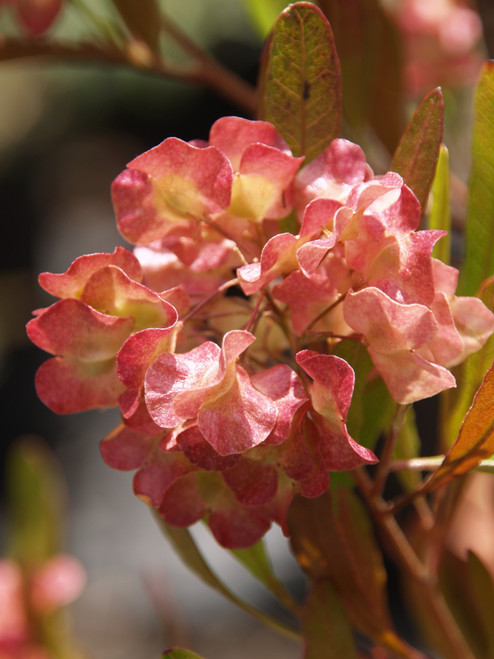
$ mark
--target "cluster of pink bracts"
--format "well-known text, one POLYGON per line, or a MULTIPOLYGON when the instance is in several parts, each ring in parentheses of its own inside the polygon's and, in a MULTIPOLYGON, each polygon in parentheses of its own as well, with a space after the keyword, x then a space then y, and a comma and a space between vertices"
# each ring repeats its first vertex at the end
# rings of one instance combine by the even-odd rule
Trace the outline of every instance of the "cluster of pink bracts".
POLYGON ((338 138, 315 160, 303 167, 271 124, 226 116, 213 125, 208 143, 171 138, 133 160, 113 184, 112 194, 120 232, 136 249, 81 256, 62 274, 42 273, 39 284, 60 301, 36 312, 27 332, 36 345, 55 356, 40 367, 35 380, 39 397, 59 414, 119 405, 123 422, 100 444, 104 459, 113 468, 136 471, 134 491, 172 525, 184 527, 204 518, 221 545, 232 548, 250 546, 265 533, 273 521, 284 527, 287 509, 295 493, 314 498, 328 489, 330 471, 349 470, 377 460, 372 451, 358 444, 347 432, 346 421, 356 378, 351 365, 331 353, 342 340, 365 346, 375 368, 370 377, 382 377, 395 401, 406 405, 456 385, 449 368, 480 348, 494 330, 494 316, 478 298, 455 297, 457 270, 431 257, 433 245, 445 232, 417 229, 422 212, 418 201, 396 172, 375 178, 359 146, 338 138), (279 231, 282 224, 297 226, 297 234, 279 231))

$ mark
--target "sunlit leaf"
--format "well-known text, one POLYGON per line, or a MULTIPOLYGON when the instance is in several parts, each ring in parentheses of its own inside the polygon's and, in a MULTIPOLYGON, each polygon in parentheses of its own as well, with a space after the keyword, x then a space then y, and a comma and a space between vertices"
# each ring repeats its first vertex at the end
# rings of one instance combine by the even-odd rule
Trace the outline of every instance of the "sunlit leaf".
POLYGON ((391 169, 401 174, 405 182, 413 191, 419 200, 424 211, 427 203, 428 195, 435 174, 438 157, 443 134, 444 110, 444 103, 441 90, 438 88, 429 93, 422 101, 407 126, 393 157, 391 169))
POLYGON ((260 118, 272 122, 286 140, 295 156, 306 155, 306 163, 319 155, 332 140, 339 135, 341 115, 341 93, 340 70, 330 25, 322 13, 313 3, 299 2, 289 6, 279 17, 269 43, 260 80, 260 118))
POLYGON ((354 638, 345 610, 331 581, 325 579, 315 583, 310 592, 304 610, 302 628, 305 645, 304 659, 355 659, 356 653, 354 638))
POLYGON ((206 562, 188 529, 174 527, 165 523, 156 515, 158 522, 177 553, 188 568, 205 583, 217 591, 228 600, 254 617, 280 632, 298 640, 299 634, 246 602, 234 593, 219 579, 206 562))
POLYGON ((473 159, 469 185, 469 199, 467 212, 465 260, 460 275, 458 290, 460 295, 472 295, 476 293, 482 281, 494 273, 494 61, 489 61, 484 64, 481 78, 476 92, 475 119, 473 139, 473 159))
POLYGON ((431 478, 427 486, 428 491, 447 483, 452 479, 468 472, 477 466, 481 460, 490 457, 494 452, 494 366, 491 366, 486 375, 482 384, 476 394, 473 403, 464 420, 457 439, 446 456, 442 464, 431 478))
POLYGON ((161 24, 160 8, 157 0, 140 0, 137 2, 134 0, 112 0, 122 18, 129 30, 135 38, 141 39, 148 45, 151 50, 156 51, 158 47, 161 24))
POLYGON ((260 36, 264 39, 272 28, 278 16, 287 5, 286 0, 243 0, 243 3, 246 8, 248 13, 260 36))
POLYGON ((347 136, 354 141, 363 144, 369 135, 369 127, 391 154, 396 148, 404 126, 403 61, 403 42, 396 25, 389 17, 379 0, 319 0, 319 5, 331 24, 342 69, 343 105, 347 136))
POLYGON ((432 256, 448 264, 450 263, 451 249, 451 218, 450 195, 449 166, 449 152, 445 146, 441 144, 434 180, 432 186, 432 201, 431 210, 428 222, 428 229, 433 230, 444 230, 449 233, 439 240, 435 245, 433 249, 432 256))

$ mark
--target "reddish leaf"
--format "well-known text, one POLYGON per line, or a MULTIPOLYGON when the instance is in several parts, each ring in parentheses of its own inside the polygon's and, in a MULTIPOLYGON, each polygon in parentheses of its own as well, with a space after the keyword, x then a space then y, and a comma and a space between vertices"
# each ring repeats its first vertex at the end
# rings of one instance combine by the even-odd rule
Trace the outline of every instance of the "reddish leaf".
POLYGON ((433 475, 427 486, 428 491, 443 485, 456 477, 466 473, 475 468, 480 461, 491 456, 494 452, 494 364, 488 371, 482 384, 476 394, 472 405, 465 418, 458 437, 440 467, 433 475))
POLYGON ((407 127, 393 156, 392 169, 402 175, 405 182, 413 191, 419 200, 422 208, 425 209, 430 188, 435 174, 443 132, 444 110, 444 103, 441 90, 437 88, 431 92, 424 98, 414 114, 407 127))
POLYGON ((299 2, 291 5, 280 15, 274 27, 260 81, 260 118, 272 122, 286 140, 295 156, 306 155, 306 162, 314 159, 339 135, 341 116, 341 92, 340 69, 330 26, 322 13, 313 3, 299 2))
POLYGON ((344 609, 334 588, 329 580, 321 580, 314 585, 309 595, 304 611, 302 625, 305 644, 304 659, 355 659, 357 655, 352 631, 344 609))

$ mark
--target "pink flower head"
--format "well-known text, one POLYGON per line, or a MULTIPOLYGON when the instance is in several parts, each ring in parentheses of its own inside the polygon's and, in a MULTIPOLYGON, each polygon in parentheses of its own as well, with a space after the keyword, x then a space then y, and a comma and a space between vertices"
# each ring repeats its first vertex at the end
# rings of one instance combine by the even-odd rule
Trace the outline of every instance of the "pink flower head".
POLYGON ((145 377, 145 399, 151 416, 157 425, 166 428, 172 428, 188 419, 197 418, 197 425, 207 441, 222 455, 242 452, 264 441, 275 425, 277 413, 273 402, 253 386, 247 373, 237 362, 240 355, 256 338, 246 331, 231 331, 224 336, 222 348, 208 341, 187 353, 179 354, 164 353, 157 358, 150 367, 145 377))
POLYGON ((229 158, 235 174, 233 182, 232 198, 228 213, 234 216, 243 217, 259 222, 265 219, 275 219, 287 216, 292 208, 294 178, 303 160, 292 155, 287 144, 271 124, 261 121, 252 121, 236 117, 225 117, 216 121, 210 130, 209 143, 218 148, 229 158))
POLYGON ((41 35, 51 27, 61 10, 63 5, 63 0, 2 0, 1 4, 14 4, 18 19, 22 26, 31 36, 35 37, 41 35))
POLYGON ((199 148, 176 138, 169 138, 160 144, 134 159, 127 165, 127 169, 116 178, 112 185, 112 196, 119 230, 126 239, 135 244, 146 244, 165 237, 178 222, 186 226, 191 221, 199 221, 225 211, 230 204, 233 173, 229 160, 215 147, 199 148))

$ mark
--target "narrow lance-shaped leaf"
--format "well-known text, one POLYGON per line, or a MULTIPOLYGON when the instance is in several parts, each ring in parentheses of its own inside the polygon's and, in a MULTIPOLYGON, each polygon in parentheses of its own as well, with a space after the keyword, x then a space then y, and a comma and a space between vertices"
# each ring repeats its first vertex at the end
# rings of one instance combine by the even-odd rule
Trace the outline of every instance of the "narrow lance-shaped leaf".
POLYGON ((481 461, 494 453, 494 366, 491 366, 486 375, 482 384, 477 392, 472 405, 465 418, 457 439, 446 456, 441 466, 433 475, 427 485, 425 490, 430 491, 475 468, 481 461))
POLYGON ((473 159, 469 185, 469 199, 467 212, 465 260, 460 275, 458 290, 460 295, 472 295, 476 293, 482 281, 494 273, 494 60, 484 64, 481 78, 476 93, 474 134, 473 135, 473 159))
POLYGON ((305 645, 304 659, 355 659, 357 655, 353 633, 346 614, 337 593, 330 580, 325 579, 314 583, 305 606, 302 623, 302 629, 305 645))
POLYGON ((297 639, 299 638, 298 633, 285 626, 261 611, 252 606, 228 589, 226 585, 216 576, 207 563, 198 548, 190 532, 186 529, 174 527, 167 524, 157 516, 156 518, 161 527, 177 553, 188 568, 205 583, 217 591, 227 599, 257 619, 280 632, 297 639))
POLYGON ((260 78, 260 118, 272 122, 286 140, 295 156, 306 155, 306 163, 319 155, 333 139, 339 136, 341 117, 341 74, 330 25, 322 13, 313 3, 299 2, 290 6, 279 16, 270 39, 260 78))
POLYGON ((448 264, 450 263, 451 249, 451 218, 450 195, 449 164, 449 153, 445 145, 442 144, 440 148, 435 177, 432 186, 432 204, 428 224, 429 230, 446 230, 448 233, 436 243, 433 249, 432 256, 448 264))
POLYGON ((419 200, 424 211, 435 172, 443 133, 444 109, 444 103, 441 90, 437 88, 431 92, 424 98, 412 117, 403 134, 392 160, 392 170, 401 174, 405 182, 413 191, 419 200))

